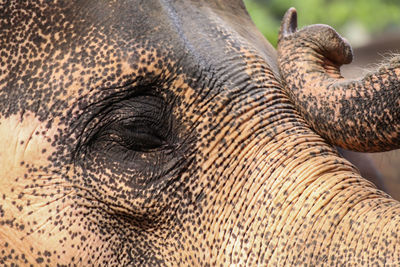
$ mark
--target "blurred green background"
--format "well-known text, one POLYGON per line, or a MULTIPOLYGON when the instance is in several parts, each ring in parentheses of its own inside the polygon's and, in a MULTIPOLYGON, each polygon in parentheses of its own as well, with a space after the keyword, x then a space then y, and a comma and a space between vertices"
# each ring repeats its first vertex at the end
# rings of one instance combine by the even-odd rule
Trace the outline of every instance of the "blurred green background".
POLYGON ((301 27, 306 25, 320 23, 327 24, 335 28, 340 34, 348 39, 353 46, 358 46, 362 45, 381 32, 385 32, 400 28, 400 0, 295 0, 244 0, 247 8, 256 25, 272 44, 276 45, 280 22, 285 11, 290 7, 295 7, 298 12, 298 25, 301 27))

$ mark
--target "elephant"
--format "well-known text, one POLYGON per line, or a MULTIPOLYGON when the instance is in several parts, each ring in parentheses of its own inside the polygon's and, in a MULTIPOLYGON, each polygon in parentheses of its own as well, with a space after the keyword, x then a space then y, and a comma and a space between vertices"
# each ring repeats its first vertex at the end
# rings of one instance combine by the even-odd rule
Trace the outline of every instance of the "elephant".
POLYGON ((400 148, 400 99, 397 91, 400 86, 399 73, 400 56, 394 57, 377 71, 370 73, 361 79, 342 79, 340 72, 340 66, 350 63, 352 59, 352 49, 348 42, 339 36, 335 30, 325 25, 312 25, 297 32, 297 12, 291 8, 285 15, 282 24, 280 35, 279 60, 281 64, 281 72, 289 88, 288 92, 291 96, 297 108, 318 133, 329 141, 341 147, 364 152, 372 152, 389 150, 400 148), (292 72, 301 68, 300 72, 292 72))
POLYGON ((400 220, 400 204, 360 175, 355 166, 339 155, 335 146, 363 151, 394 149, 398 147, 399 61, 393 60, 366 78, 374 82, 342 80, 337 67, 351 58, 351 47, 330 27, 318 25, 296 31, 295 10, 290 9, 283 21, 278 53, 254 26, 241 0, 149 0, 3 1, 0 5, 0 213, 0 264, 11 266, 122 266, 331 265, 400 265, 398 228, 400 220), (340 90, 352 85, 360 91, 359 98, 347 100, 340 90), (335 109, 333 95, 341 106, 335 109), (352 126, 349 112, 355 115, 352 126))

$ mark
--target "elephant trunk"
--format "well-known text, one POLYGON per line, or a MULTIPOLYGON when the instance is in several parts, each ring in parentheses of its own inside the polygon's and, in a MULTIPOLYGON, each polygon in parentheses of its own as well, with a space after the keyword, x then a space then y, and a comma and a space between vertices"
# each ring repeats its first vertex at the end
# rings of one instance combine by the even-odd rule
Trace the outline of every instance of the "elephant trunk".
POLYGON ((343 78, 340 74, 340 66, 352 62, 352 50, 349 44, 332 28, 326 25, 314 25, 306 27, 299 31, 295 30, 297 26, 296 10, 290 9, 285 15, 281 28, 278 47, 278 55, 280 68, 288 93, 295 105, 315 131, 325 138, 332 144, 347 149, 366 152, 375 152, 400 148, 400 57, 395 58, 377 70, 360 79, 349 80, 343 78))

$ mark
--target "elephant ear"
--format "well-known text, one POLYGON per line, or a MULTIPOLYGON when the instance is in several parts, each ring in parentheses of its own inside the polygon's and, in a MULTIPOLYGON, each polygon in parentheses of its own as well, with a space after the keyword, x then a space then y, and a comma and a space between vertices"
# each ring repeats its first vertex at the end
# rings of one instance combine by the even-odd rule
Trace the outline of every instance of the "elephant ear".
POLYGON ((340 67, 351 62, 353 57, 352 49, 347 40, 343 38, 330 26, 320 24, 308 26, 297 31, 297 16, 295 8, 291 8, 286 12, 281 25, 278 44, 278 62, 285 89, 300 113, 314 130, 332 144, 346 149, 367 152, 385 151, 400 148, 400 60, 392 60, 390 64, 385 65, 375 72, 367 75, 363 79, 351 80, 343 79, 340 73, 340 67))

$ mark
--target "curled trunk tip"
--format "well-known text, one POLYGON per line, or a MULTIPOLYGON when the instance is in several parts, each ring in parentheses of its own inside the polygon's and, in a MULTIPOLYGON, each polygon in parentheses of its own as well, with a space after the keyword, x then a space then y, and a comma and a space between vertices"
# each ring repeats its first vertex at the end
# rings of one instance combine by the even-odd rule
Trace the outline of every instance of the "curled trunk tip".
POLYGON ((279 38, 286 37, 296 32, 297 30, 297 12, 295 8, 293 7, 291 7, 291 8, 287 10, 283 18, 281 25, 279 36, 279 38))

